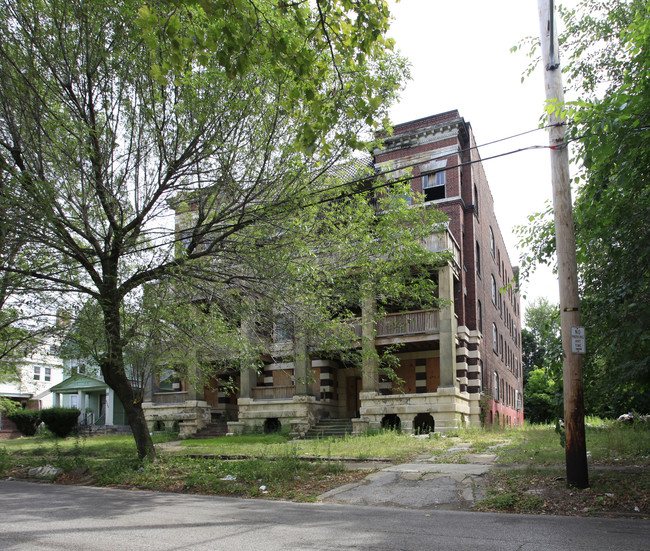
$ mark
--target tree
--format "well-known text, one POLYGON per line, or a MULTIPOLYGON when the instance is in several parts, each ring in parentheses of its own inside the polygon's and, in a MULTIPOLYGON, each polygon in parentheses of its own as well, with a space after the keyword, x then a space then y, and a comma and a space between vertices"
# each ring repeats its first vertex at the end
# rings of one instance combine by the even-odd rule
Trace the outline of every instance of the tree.
MULTIPOLYGON (((28 264, 28 245, 22 236, 16 232, 17 221, 16 217, 17 213, 11 207, 10 195, 8 190, 11 183, 8 173, 2 165, 0 156, 0 382, 19 378, 18 361, 27 353, 42 344, 44 340, 55 332, 56 325, 49 316, 43 316, 43 302, 45 298, 41 293, 33 292, 29 294, 24 293, 25 278, 11 270, 28 264)), ((56 311, 56 307, 52 306, 51 310, 56 311)))
MULTIPOLYGON (((434 301, 430 273, 438 259, 419 246, 418 239, 435 231, 441 218, 426 209, 408 209, 400 187, 373 193, 368 167, 342 174, 339 167, 352 154, 382 121, 406 71, 403 60, 391 53, 392 44, 383 37, 389 15, 383 0, 320 0, 314 4, 237 0, 221 2, 158 2, 147 7, 136 2, 11 0, 2 2, 0 15, 0 163, 9 181, 5 195, 16 222, 16 231, 30 246, 27 265, 3 266, 2 272, 22 277, 26 288, 64 296, 82 312, 90 300, 100 326, 93 337, 101 374, 123 404, 141 458, 156 456, 142 411, 142 385, 131 380, 129 355, 149 350, 147 331, 155 328, 157 306, 144 308, 147 285, 175 292, 170 308, 181 332, 206 321, 177 314, 181 304, 207 305, 224 332, 234 332, 247 314, 290 310, 305 320, 324 320, 344 303, 333 300, 349 270, 362 280, 375 269, 380 283, 374 292, 395 296, 406 288, 391 280, 390 274, 412 278, 414 292, 434 301), (398 259, 409 260, 411 268, 395 267, 398 259), (380 216, 370 198, 380 201, 380 216)), ((153 340, 167 338, 157 328, 153 340)))
POLYGON ((548 423, 557 420, 559 410, 557 402, 558 395, 555 383, 544 369, 539 368, 531 371, 527 383, 524 389, 524 413, 527 420, 532 423, 548 423))
MULTIPOLYGON (((647 1, 601 0, 585 0, 576 11, 561 10, 568 28, 561 40, 568 61, 564 70, 579 100, 562 105, 550 104, 548 110, 560 109, 566 112, 569 122, 568 134, 575 147, 574 158, 582 161, 574 209, 580 279, 582 320, 588 330, 587 355, 585 359, 586 401, 599 412, 611 415, 624 412, 619 408, 649 409, 647 397, 650 383, 650 243, 646 221, 650 212, 650 152, 648 71, 650 67, 650 28, 647 23, 650 9, 647 1), (625 395, 626 399, 614 404, 611 398, 625 395), (598 389, 599 397, 589 396, 590 388, 592 393, 598 389)), ((522 231, 522 243, 530 249, 523 262, 552 262, 553 230, 547 216, 543 213, 531 217, 531 225, 522 231)))
POLYGON ((525 416, 532 422, 546 422, 559 417, 562 409, 562 392, 563 353, 560 326, 560 315, 557 305, 553 305, 545 298, 539 298, 527 307, 525 314, 525 323, 527 327, 522 330, 522 358, 524 377, 524 398, 525 416))

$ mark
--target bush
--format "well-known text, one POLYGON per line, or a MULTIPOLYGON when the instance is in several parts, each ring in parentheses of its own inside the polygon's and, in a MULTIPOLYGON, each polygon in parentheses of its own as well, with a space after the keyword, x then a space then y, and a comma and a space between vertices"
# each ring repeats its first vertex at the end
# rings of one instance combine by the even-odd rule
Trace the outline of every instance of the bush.
POLYGON ((20 403, 14 400, 0 396, 0 414, 4 414, 6 417, 11 414, 22 410, 22 407, 20 403))
POLYGON ((41 419, 52 433, 58 437, 64 438, 71 434, 74 428, 77 425, 80 412, 77 408, 71 408, 54 407, 39 411, 41 419))
POLYGON ((41 421, 38 410, 22 409, 21 410, 7 415, 7 418, 14 423, 23 436, 34 436, 41 421))

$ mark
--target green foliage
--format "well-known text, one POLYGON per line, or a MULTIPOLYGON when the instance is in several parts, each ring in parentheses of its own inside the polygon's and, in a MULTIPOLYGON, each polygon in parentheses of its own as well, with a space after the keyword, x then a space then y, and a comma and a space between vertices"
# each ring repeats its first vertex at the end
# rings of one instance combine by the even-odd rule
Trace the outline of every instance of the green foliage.
POLYGON ((525 385, 531 372, 536 369, 543 369, 548 372, 550 377, 560 385, 562 377, 563 354, 561 338, 559 306, 550 304, 546 298, 539 298, 527 307, 524 317, 526 328, 522 330, 522 355, 524 382, 525 385))
MULTIPOLYGON (((578 177, 574 213, 580 281, 582 323, 587 327, 587 351, 584 368, 586 411, 614 417, 629 410, 650 411, 650 243, 647 220, 650 215, 650 95, 648 72, 650 68, 650 6, 643 0, 584 0, 576 11, 561 11, 568 28, 562 40, 569 61, 564 71, 580 99, 563 105, 550 105, 548 109, 564 111, 568 119, 568 134, 575 147, 574 156, 584 163, 578 177)), ((531 217, 531 225, 522 231, 522 243, 529 248, 523 263, 542 262, 553 263, 553 228, 547 212, 531 217)))
POLYGON ((377 130, 385 130, 387 111, 407 73, 405 61, 392 52, 392 41, 385 37, 390 16, 384 0, 322 0, 316 3, 237 0, 198 2, 142 2, 1 0, 0 5, 0 177, 3 211, 11 214, 12 232, 20 239, 23 263, 0 267, 0 272, 20 275, 24 295, 64 296, 75 314, 94 314, 75 327, 78 349, 92 358, 128 412, 140 457, 156 455, 141 410, 143 382, 156 362, 176 364, 185 375, 207 364, 218 370, 233 358, 255 358, 260 339, 241 339, 239 324, 250 312, 260 312, 250 323, 268 339, 269 323, 280 312, 293 314, 301 326, 323 337, 318 344, 323 350, 340 347, 341 333, 350 338, 349 324, 328 322, 348 270, 379 277, 378 292, 394 298, 409 287, 392 281, 405 273, 393 267, 396 260, 410 256, 419 275, 410 287, 421 303, 434 296, 429 270, 435 258, 414 246, 431 219, 424 209, 388 208, 393 191, 380 192, 384 215, 377 218, 368 166, 358 170, 354 152, 368 147, 377 130), (178 204, 176 227, 169 223, 178 204), (354 168, 339 172, 346 162, 354 168), (197 305, 210 303, 209 312, 197 305))
POLYGON ((39 417, 51 432, 56 436, 60 438, 64 438, 70 435, 78 422, 78 418, 81 412, 76 408, 51 407, 46 409, 40 410, 39 417))
POLYGON ((525 323, 527 328, 522 330, 522 355, 524 378, 524 416, 530 423, 548 423, 563 416, 562 407, 563 400, 562 391, 563 354, 560 329, 560 317, 558 307, 549 303, 546 298, 539 298, 528 306, 525 315, 525 323))
POLYGON ((479 401, 480 412, 479 414, 480 422, 482 427, 485 427, 486 422, 488 415, 491 406, 492 396, 485 392, 482 392, 479 401))
POLYGON ((13 422, 21 433, 25 436, 34 436, 41 421, 39 417, 39 411, 28 409, 22 409, 6 416, 9 420, 13 422))
POLYGON ((16 413, 22 410, 20 403, 14 400, 4 397, 0 396, 0 413, 6 416, 16 413))

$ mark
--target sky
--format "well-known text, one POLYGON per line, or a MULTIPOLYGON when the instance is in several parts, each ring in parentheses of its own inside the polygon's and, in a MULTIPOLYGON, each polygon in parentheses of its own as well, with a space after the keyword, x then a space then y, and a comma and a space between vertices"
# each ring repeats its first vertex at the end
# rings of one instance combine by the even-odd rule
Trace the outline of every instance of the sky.
MULTIPOLYGON (((543 73, 540 67, 522 83, 521 79, 528 66, 529 59, 522 50, 511 54, 510 49, 527 36, 539 36, 539 22, 536 0, 402 0, 397 4, 391 0, 391 8, 394 18, 390 34, 396 41, 397 49, 410 60, 412 80, 407 84, 400 102, 391 109, 391 121, 396 124, 455 109, 471 124, 479 146, 537 128, 543 111, 544 101, 543 73)), ((491 156, 534 145, 548 145, 548 135, 543 129, 522 137, 479 148, 494 200, 496 215, 513 265, 518 265, 520 252, 517 248, 517 238, 513 231, 515 226, 526 224, 528 215, 543 209, 552 196, 551 187, 550 155, 548 149, 536 149, 487 160, 491 156)), ((522 287, 522 308, 539 296, 558 303, 558 282, 551 269, 539 269, 522 287)), ((577 4, 577 0, 564 0, 563 4, 570 6, 577 4)))

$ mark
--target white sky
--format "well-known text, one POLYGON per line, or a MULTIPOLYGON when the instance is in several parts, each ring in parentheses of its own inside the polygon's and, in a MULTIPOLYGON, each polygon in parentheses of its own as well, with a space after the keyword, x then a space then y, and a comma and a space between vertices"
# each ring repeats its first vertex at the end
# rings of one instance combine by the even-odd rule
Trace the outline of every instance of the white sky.
MULTIPOLYGON (((472 125, 478 145, 537 128, 544 104, 543 75, 540 68, 522 84, 521 77, 528 65, 529 58, 521 50, 511 54, 510 49, 526 36, 539 36, 537 0, 403 0, 397 3, 390 1, 394 19, 390 34, 396 41, 397 47, 411 62, 412 78, 402 95, 402 99, 391 111, 392 122, 396 124, 455 109, 472 125)), ((550 157, 548 149, 538 149, 484 161, 484 168, 493 194, 497 218, 513 264, 518 265, 520 252, 512 228, 526 223, 529 215, 544 208, 545 201, 551 199, 550 157)), ((524 283, 522 306, 541 296, 558 303, 558 281, 549 269, 538 269, 530 281, 524 283)), ((542 130, 525 136, 478 149, 483 158, 533 145, 548 145, 548 135, 542 130)), ((563 4, 573 6, 578 0, 563 0, 563 4)))

